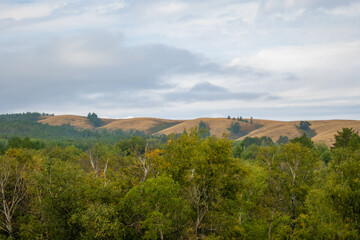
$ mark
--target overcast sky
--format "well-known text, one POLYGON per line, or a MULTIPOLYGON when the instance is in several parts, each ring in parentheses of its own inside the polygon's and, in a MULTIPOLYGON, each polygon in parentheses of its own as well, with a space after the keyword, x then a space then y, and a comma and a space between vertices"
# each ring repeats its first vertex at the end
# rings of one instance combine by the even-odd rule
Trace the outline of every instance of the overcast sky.
POLYGON ((81 0, 0 0, 0 113, 6 113, 34 111, 61 114, 72 114, 85 115, 89 112, 95 112, 101 117, 123 118, 128 117, 155 117, 179 119, 236 116, 283 120, 348 119, 360 119, 360 0, 264 0, 252 1, 230 0, 147 1, 81 0))

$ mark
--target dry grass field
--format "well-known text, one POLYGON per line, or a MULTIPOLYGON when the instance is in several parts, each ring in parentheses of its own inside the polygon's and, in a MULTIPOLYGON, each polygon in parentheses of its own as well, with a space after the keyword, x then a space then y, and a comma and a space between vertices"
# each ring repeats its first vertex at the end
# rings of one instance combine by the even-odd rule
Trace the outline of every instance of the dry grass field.
POLYGON ((111 130, 121 129, 125 131, 127 130, 134 129, 142 131, 149 133, 151 129, 157 126, 162 125, 166 126, 166 124, 170 124, 169 125, 181 123, 183 121, 175 120, 160 119, 154 118, 132 118, 128 119, 122 119, 114 120, 111 122, 101 127, 101 128, 105 128, 111 130))
MULTIPOLYGON (((166 134, 167 135, 173 133, 181 133, 185 130, 190 130, 190 129, 198 126, 201 120, 202 121, 207 125, 207 126, 210 130, 210 134, 218 137, 222 137, 224 134, 229 135, 231 134, 229 130, 226 129, 230 128, 231 124, 237 122, 236 120, 231 120, 224 118, 199 118, 197 119, 189 120, 185 120, 181 123, 169 128, 163 130, 158 133, 162 134, 166 134)), ((247 132, 251 132, 251 131, 255 130, 256 126, 254 125, 242 122, 239 122, 241 129, 247 132)))
MULTIPOLYGON (((210 134, 221 138, 225 134, 230 137, 230 132, 227 130, 235 120, 231 120, 224 118, 201 118, 189 120, 172 120, 153 118, 132 118, 130 119, 101 119, 105 123, 101 128, 112 130, 121 129, 125 131, 132 129, 143 131, 147 133, 162 134, 181 133, 185 130, 188 130, 199 125, 202 120, 210 129, 210 134)), ((268 136, 272 138, 274 142, 282 135, 287 136, 291 139, 302 135, 302 131, 296 128, 300 121, 278 121, 254 119, 254 124, 239 122, 242 131, 248 134, 238 139, 243 139, 248 136, 251 137, 257 137, 268 136)), ((320 120, 318 121, 310 121, 311 127, 317 134, 311 139, 316 142, 323 142, 332 147, 334 140, 334 135, 345 127, 352 128, 356 131, 360 131, 360 121, 356 120, 320 120)), ((71 115, 48 116, 38 122, 51 125, 56 125, 69 124, 77 128, 90 129, 94 129, 86 117, 71 115)))
POLYGON ((47 116, 40 120, 39 121, 39 122, 44 124, 48 124, 52 126, 60 126, 64 124, 69 124, 77 128, 88 129, 94 129, 94 128, 86 117, 73 115, 60 115, 58 116, 47 116))
MULTIPOLYGON (((317 121, 309 121, 311 124, 311 128, 317 133, 312 139, 315 143, 322 142, 328 145, 328 146, 332 146, 334 142, 334 135, 343 128, 352 128, 356 131, 360 132, 360 121, 356 120, 319 120, 317 121)), ((291 139, 300 136, 304 133, 302 131, 296 128, 300 121, 290 121, 286 122, 280 121, 258 120, 254 120, 254 123, 258 123, 263 125, 263 127, 259 129, 253 131, 246 136, 252 137, 258 137, 267 136, 271 137, 274 142, 282 135, 287 136, 291 139)), ((239 138, 241 139, 246 138, 245 137, 239 138)))

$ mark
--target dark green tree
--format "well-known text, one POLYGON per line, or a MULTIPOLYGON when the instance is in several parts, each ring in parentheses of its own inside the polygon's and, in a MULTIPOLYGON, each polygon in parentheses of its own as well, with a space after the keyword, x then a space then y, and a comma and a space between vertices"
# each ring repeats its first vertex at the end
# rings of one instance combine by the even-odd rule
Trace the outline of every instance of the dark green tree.
POLYGON ((237 122, 233 123, 235 122, 231 123, 231 127, 227 129, 232 133, 235 134, 238 134, 240 131, 241 127, 239 123, 237 122))
POLYGON ((360 239, 360 199, 359 201, 360 185, 359 177, 360 169, 360 156, 358 151, 354 151, 349 148, 344 148, 340 147, 332 150, 331 155, 332 158, 324 172, 313 190, 308 194, 306 199, 307 213, 303 215, 298 219, 299 227, 296 232, 296 239, 360 239))
POLYGON ((337 148, 341 148, 339 147, 345 148, 350 147, 348 148, 354 149, 358 149, 360 146, 360 137, 357 132, 356 132, 351 128, 343 128, 341 132, 337 130, 337 134, 335 136, 335 140, 334 147, 337 148))
POLYGON ((202 140, 196 132, 193 131, 189 134, 183 134, 180 138, 170 142, 165 149, 164 160, 164 164, 167 174, 171 175, 180 185, 183 189, 185 198, 189 201, 192 211, 192 229, 189 239, 195 239, 204 238, 213 234, 224 237, 224 239, 237 239, 236 231, 239 209, 238 195, 242 188, 242 181, 244 174, 240 165, 237 161, 232 158, 231 145, 231 141, 224 139, 217 139, 213 136, 202 140))
POLYGON ((103 125, 102 120, 99 118, 98 118, 97 114, 93 113, 89 113, 87 117, 92 125, 95 127, 99 127, 103 125))
POLYGON ((28 138, 30 137, 24 137, 26 138, 22 139, 19 137, 14 137, 16 138, 11 138, 8 143, 8 148, 20 148, 35 149, 39 149, 44 148, 44 143, 39 141, 32 141, 28 138))
POLYGON ((311 123, 307 121, 301 121, 298 126, 299 129, 306 131, 310 129, 311 123))
POLYGON ((289 143, 289 138, 286 136, 281 136, 283 135, 279 136, 279 138, 276 142, 277 145, 285 144, 289 143))
POLYGON ((180 186, 174 182, 171 178, 165 176, 161 176, 146 181, 131 189, 126 195, 124 201, 124 218, 127 226, 133 226, 130 229, 138 235, 142 235, 146 239, 179 239, 184 238, 186 226, 189 220, 190 207, 185 199, 182 198, 180 186))
POLYGON ((314 148, 314 142, 310 139, 312 138, 308 138, 305 133, 300 137, 297 137, 293 139, 290 140, 291 143, 297 143, 297 142, 301 144, 302 146, 310 148, 314 148))
POLYGON ((298 217, 305 213, 305 203, 307 192, 311 189, 315 176, 315 171, 321 164, 313 150, 303 146, 298 143, 289 143, 280 147, 268 148, 261 148, 258 154, 258 159, 263 161, 264 165, 264 170, 267 176, 266 184, 268 185, 264 190, 264 194, 257 205, 262 213, 260 216, 259 222, 263 221, 267 222, 268 226, 267 231, 268 239, 293 239, 298 225, 298 217))
POLYGON ((210 130, 206 124, 202 121, 200 121, 198 127, 198 132, 201 136, 201 138, 205 138, 209 136, 210 136, 210 130))
POLYGON ((246 137, 244 140, 244 144, 245 148, 247 148, 252 145, 254 144, 260 146, 270 146, 274 145, 274 144, 271 138, 266 136, 262 136, 261 138, 257 137, 246 137))
POLYGON ((235 158, 240 158, 242 154, 244 151, 244 145, 243 141, 234 141, 232 145, 232 149, 233 155, 235 158))

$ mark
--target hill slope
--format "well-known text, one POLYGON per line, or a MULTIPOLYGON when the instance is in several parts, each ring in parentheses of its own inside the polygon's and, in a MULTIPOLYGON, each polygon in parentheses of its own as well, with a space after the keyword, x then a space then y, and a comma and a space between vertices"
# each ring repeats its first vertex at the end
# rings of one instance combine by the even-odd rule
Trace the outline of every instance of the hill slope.
MULTIPOLYGON (((239 122, 241 129, 241 133, 237 136, 230 133, 227 129, 237 120, 231 120, 224 118, 201 118, 189 120, 172 120, 153 118, 132 118, 130 119, 102 119, 104 125, 99 128, 111 130, 121 129, 125 131, 127 130, 134 129, 153 134, 163 134, 180 133, 190 129, 199 125, 200 121, 204 122, 210 130, 210 134, 218 137, 222 137, 224 133, 234 139, 243 139, 246 137, 257 137, 268 136, 272 138, 274 142, 281 136, 287 136, 291 139, 300 136, 304 133, 295 126, 301 121, 278 121, 255 119, 253 120, 254 124, 239 122)), ((356 120, 320 120, 318 121, 310 121, 311 127, 317 134, 312 139, 316 142, 323 142, 332 147, 334 140, 334 134, 346 127, 351 127, 356 131, 360 131, 360 121, 356 120)), ((69 124, 77 128, 94 129, 86 117, 71 115, 62 115, 58 116, 48 116, 38 122, 57 126, 65 124, 69 124)))
POLYGON ((42 117, 44 118, 38 121, 39 122, 44 124, 48 124, 52 126, 59 126, 68 124, 77 128, 90 129, 94 129, 94 128, 86 117, 73 115, 60 115, 58 116, 54 116, 42 117))
MULTIPOLYGON (((319 120, 315 121, 308 121, 311 123, 311 127, 317 134, 311 139, 315 142, 322 142, 331 147, 334 142, 334 135, 343 128, 352 128, 356 131, 360 132, 360 121, 356 120, 319 120)), ((247 137, 255 137, 270 136, 275 142, 281 135, 286 136, 290 139, 301 136, 304 133, 295 126, 301 121, 294 121, 284 122, 280 121, 260 120, 254 120, 255 123, 263 124, 263 127, 259 129, 253 131, 246 136, 239 139, 247 137)))
POLYGON ((106 124, 100 128, 110 129, 109 130, 121 129, 125 131, 127 130, 134 129, 146 132, 147 133, 155 133, 162 130, 164 128, 168 128, 174 125, 181 123, 183 121, 177 120, 158 119, 156 118, 132 118, 128 119, 122 119, 114 120, 107 124, 106 124))

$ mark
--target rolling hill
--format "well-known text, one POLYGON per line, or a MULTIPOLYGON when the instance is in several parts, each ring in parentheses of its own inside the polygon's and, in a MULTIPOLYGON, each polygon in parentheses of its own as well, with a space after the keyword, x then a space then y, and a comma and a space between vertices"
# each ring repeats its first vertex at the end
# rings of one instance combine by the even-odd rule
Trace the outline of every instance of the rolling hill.
MULTIPOLYGON (((202 120, 210 130, 210 134, 221 138, 224 134, 233 139, 243 139, 246 137, 257 137, 268 136, 272 138, 274 142, 281 136, 288 136, 289 139, 300 136, 304 133, 295 126, 301 121, 279 121, 254 119, 252 124, 244 122, 239 122, 241 129, 240 134, 236 135, 230 133, 228 129, 236 120, 221 118, 201 118, 189 120, 173 120, 153 118, 131 118, 129 119, 102 119, 104 125, 99 128, 104 129, 113 130, 120 129, 125 130, 136 129, 151 134, 163 134, 180 133, 190 129, 199 125, 202 120)), ((317 134, 311 139, 316 142, 323 142, 332 147, 334 140, 334 135, 344 127, 352 128, 356 131, 360 131, 360 120, 318 120, 316 121, 310 121, 311 127, 317 134)), ((65 124, 69 124, 77 128, 86 129, 95 129, 86 117, 71 115, 61 115, 57 116, 46 116, 38 122, 42 123, 57 126, 65 124)))

